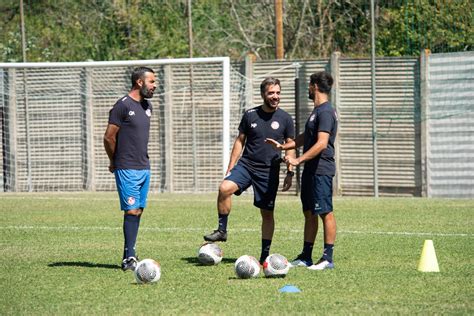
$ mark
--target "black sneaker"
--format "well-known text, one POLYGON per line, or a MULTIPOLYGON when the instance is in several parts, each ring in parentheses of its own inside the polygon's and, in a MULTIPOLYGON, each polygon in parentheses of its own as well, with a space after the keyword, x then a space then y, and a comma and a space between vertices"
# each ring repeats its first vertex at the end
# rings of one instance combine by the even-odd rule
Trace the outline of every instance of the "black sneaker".
POLYGON ((223 231, 219 230, 214 230, 214 232, 204 236, 203 237, 205 241, 213 242, 220 241, 225 242, 227 239, 227 233, 223 231))
POLYGON ((311 259, 308 259, 302 256, 304 255, 300 254, 294 260, 290 262, 290 268, 299 267, 309 267, 314 264, 313 263, 311 259))
POLYGON ((139 260, 135 257, 129 257, 125 259, 123 259, 121 266, 121 268, 123 271, 130 270, 134 271, 137 265, 138 261, 139 260))

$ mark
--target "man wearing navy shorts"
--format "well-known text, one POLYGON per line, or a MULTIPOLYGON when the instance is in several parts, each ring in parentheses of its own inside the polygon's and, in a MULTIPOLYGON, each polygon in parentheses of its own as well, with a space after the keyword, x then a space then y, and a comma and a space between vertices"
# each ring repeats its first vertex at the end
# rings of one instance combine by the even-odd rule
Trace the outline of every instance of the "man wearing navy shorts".
POLYGON ((133 70, 131 77, 132 88, 128 94, 117 101, 109 113, 108 125, 104 137, 104 146, 110 161, 109 171, 114 173, 121 207, 124 212, 123 230, 124 238, 124 248, 121 266, 122 270, 134 270, 138 261, 135 251, 136 241, 142 213, 146 206, 150 180, 150 166, 148 154, 148 145, 152 107, 148 99, 152 97, 156 86, 156 78, 153 70, 146 67, 139 67, 133 70))
POLYGON ((334 156, 335 152, 334 147, 337 130, 337 115, 329 100, 329 95, 334 80, 329 73, 323 71, 311 75, 309 86, 309 97, 314 103, 314 108, 306 123, 304 133, 298 135, 294 141, 283 144, 273 139, 266 140, 275 148, 286 150, 304 145, 303 154, 298 158, 286 156, 285 161, 294 166, 305 163, 301 183, 301 198, 303 211, 305 219, 304 230, 304 242, 301 254, 291 263, 292 267, 302 266, 312 270, 334 269, 333 256, 333 251, 336 235, 336 221, 333 213, 332 196, 332 179, 336 172, 334 156), (317 263, 313 265, 312 256, 312 251, 318 228, 318 215, 322 220, 324 231, 324 246, 323 255, 317 263))
MULTIPOLYGON (((281 158, 281 152, 265 144, 265 138, 273 138, 283 143, 288 142, 294 138, 294 124, 290 115, 279 107, 281 87, 279 79, 273 78, 265 78, 259 87, 263 101, 263 105, 250 109, 244 113, 239 126, 239 134, 234 143, 225 177, 220 185, 217 202, 218 220, 218 229, 204 237, 205 242, 227 241, 227 223, 229 214, 231 210, 231 199, 233 194, 239 195, 252 185, 254 193, 254 205, 260 209, 262 220, 261 232, 262 236, 262 244, 260 260, 262 264, 269 254, 274 230, 274 219, 273 212, 278 189, 281 158)), ((291 186, 293 173, 289 164, 282 191, 287 191, 291 186)), ((286 154, 294 156, 294 150, 286 154)))

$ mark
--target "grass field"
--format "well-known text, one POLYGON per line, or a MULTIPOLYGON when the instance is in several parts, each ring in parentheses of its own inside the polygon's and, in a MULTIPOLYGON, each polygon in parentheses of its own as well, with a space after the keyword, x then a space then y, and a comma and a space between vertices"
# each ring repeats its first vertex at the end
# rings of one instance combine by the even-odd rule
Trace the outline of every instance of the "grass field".
MULTIPOLYGON (((122 218, 115 193, 36 194, 1 194, 0 315, 61 314, 105 314, 109 315, 152 314, 340 314, 474 314, 474 200, 381 198, 335 198, 335 205, 338 233, 335 251, 336 270, 328 271, 310 271, 304 268, 292 269, 286 278, 240 280, 235 277, 233 267, 235 259, 244 254, 260 256, 260 214, 252 205, 252 195, 234 198, 233 210, 229 219, 229 240, 222 245, 225 257, 220 265, 210 267, 197 265, 196 253, 204 234, 216 228, 215 195, 183 195, 151 194, 141 224, 137 248, 139 257, 158 259, 162 266, 162 279, 154 285, 136 285, 132 273, 121 271, 119 267, 122 251, 122 218), (416 270, 425 239, 433 239, 441 273, 423 273, 416 270), (280 293, 278 289, 288 284, 297 286, 301 293, 280 293)), ((276 229, 271 253, 281 253, 291 260, 301 250, 303 218, 298 197, 280 195, 277 200, 276 229)), ((322 245, 321 234, 317 236, 314 259, 319 257, 322 245)))

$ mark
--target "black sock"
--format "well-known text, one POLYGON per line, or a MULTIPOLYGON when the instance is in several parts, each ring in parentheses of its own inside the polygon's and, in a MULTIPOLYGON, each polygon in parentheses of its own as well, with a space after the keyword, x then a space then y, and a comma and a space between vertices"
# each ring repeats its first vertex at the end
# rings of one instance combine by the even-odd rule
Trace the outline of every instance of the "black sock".
POLYGON ((334 244, 327 244, 325 243, 324 245, 323 260, 328 260, 326 261, 332 262, 333 260, 333 254, 334 244))
POLYGON ((259 262, 262 264, 268 256, 269 254, 272 241, 273 240, 263 239, 262 240, 261 246, 262 244, 261 250, 261 254, 259 262))
POLYGON ((301 255, 304 259, 308 260, 312 260, 312 255, 313 247, 314 243, 308 242, 305 241, 303 246, 303 250, 301 255))
POLYGON ((135 247, 140 221, 140 216, 130 215, 126 214, 124 217, 123 227, 124 239, 124 250, 123 257, 124 259, 132 256, 136 257, 135 251, 135 247))
POLYGON ((227 231, 228 214, 220 214, 219 212, 218 217, 218 230, 225 232, 227 231))

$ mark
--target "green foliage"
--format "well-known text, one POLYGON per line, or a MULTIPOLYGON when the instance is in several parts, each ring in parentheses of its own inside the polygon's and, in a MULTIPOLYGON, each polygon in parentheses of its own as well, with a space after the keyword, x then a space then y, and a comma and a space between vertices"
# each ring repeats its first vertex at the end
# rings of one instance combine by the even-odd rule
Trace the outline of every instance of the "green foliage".
MULTIPOLYGON (((161 1, 163 2, 134 0, 128 1, 110 1, 67 0, 63 1, 33 1, 25 3, 25 15, 27 38, 27 60, 32 61, 66 61, 99 60, 120 60, 165 58, 169 56, 177 57, 186 56, 187 52, 187 39, 184 7, 180 2, 172 1, 161 1)), ((2 26, 7 32, 3 32, 0 49, 3 61, 21 61, 21 45, 19 3, 14 3, 1 9, 4 15, 12 18, 6 20, 2 26)))
POLYGON ((385 56, 409 56, 418 55, 420 51, 426 48, 434 53, 472 50, 474 45, 474 25, 472 21, 472 6, 470 1, 451 1, 407 0, 398 8, 388 8, 384 10, 379 20, 376 40, 377 54, 385 56))
MULTIPOLYGON (((61 0, 24 1, 27 61, 70 61, 99 60, 121 60, 189 57, 189 48, 187 0, 61 0)), ((472 50, 474 43, 474 23, 472 17, 472 4, 470 0, 448 0, 443 2, 428 0, 395 0, 391 1, 376 1, 377 54, 385 56, 418 56, 421 49, 428 48, 435 52, 443 52, 472 50)), ((287 59, 311 59, 328 56, 336 49, 349 56, 367 56, 370 52, 370 6, 368 0, 339 0, 286 0, 284 4, 284 46, 287 59)), ((193 0, 192 4, 194 57, 229 56, 235 60, 240 60, 249 52, 253 52, 259 59, 273 59, 275 54, 275 31, 274 0, 253 1, 249 0, 193 0)), ((0 57, 2 61, 22 61, 19 1, 5 0, 0 3, 0 57)))
MULTIPOLYGON (((253 204, 252 195, 235 197, 229 224, 229 240, 220 244, 224 251, 224 261, 216 266, 206 267, 197 264, 196 255, 204 234, 216 227, 215 194, 201 195, 151 194, 141 224, 137 247, 138 256, 160 260, 162 267, 162 278, 157 284, 138 286, 131 273, 119 270, 123 244, 122 219, 116 193, 3 194, 0 206, 1 223, 0 278, 0 309, 4 315, 90 315, 141 315, 145 314, 162 315, 215 315, 338 314, 342 315, 427 314, 473 314, 474 307, 471 277, 474 250, 472 216, 474 200, 406 198, 335 198, 335 205, 338 233, 335 251, 336 270, 318 272, 300 268, 293 270, 283 279, 267 279, 263 277, 247 280, 236 279, 233 268, 234 262, 242 254, 258 256, 260 251, 260 214, 253 204), (425 238, 433 240, 441 273, 423 273, 416 270, 425 238), (303 292, 296 294, 282 294, 277 291, 286 284, 296 285, 303 292)), ((301 250, 303 218, 298 197, 280 195, 277 200, 275 234, 271 250, 291 259, 301 250)), ((314 250, 314 259, 320 256, 323 240, 319 232, 314 250)))

